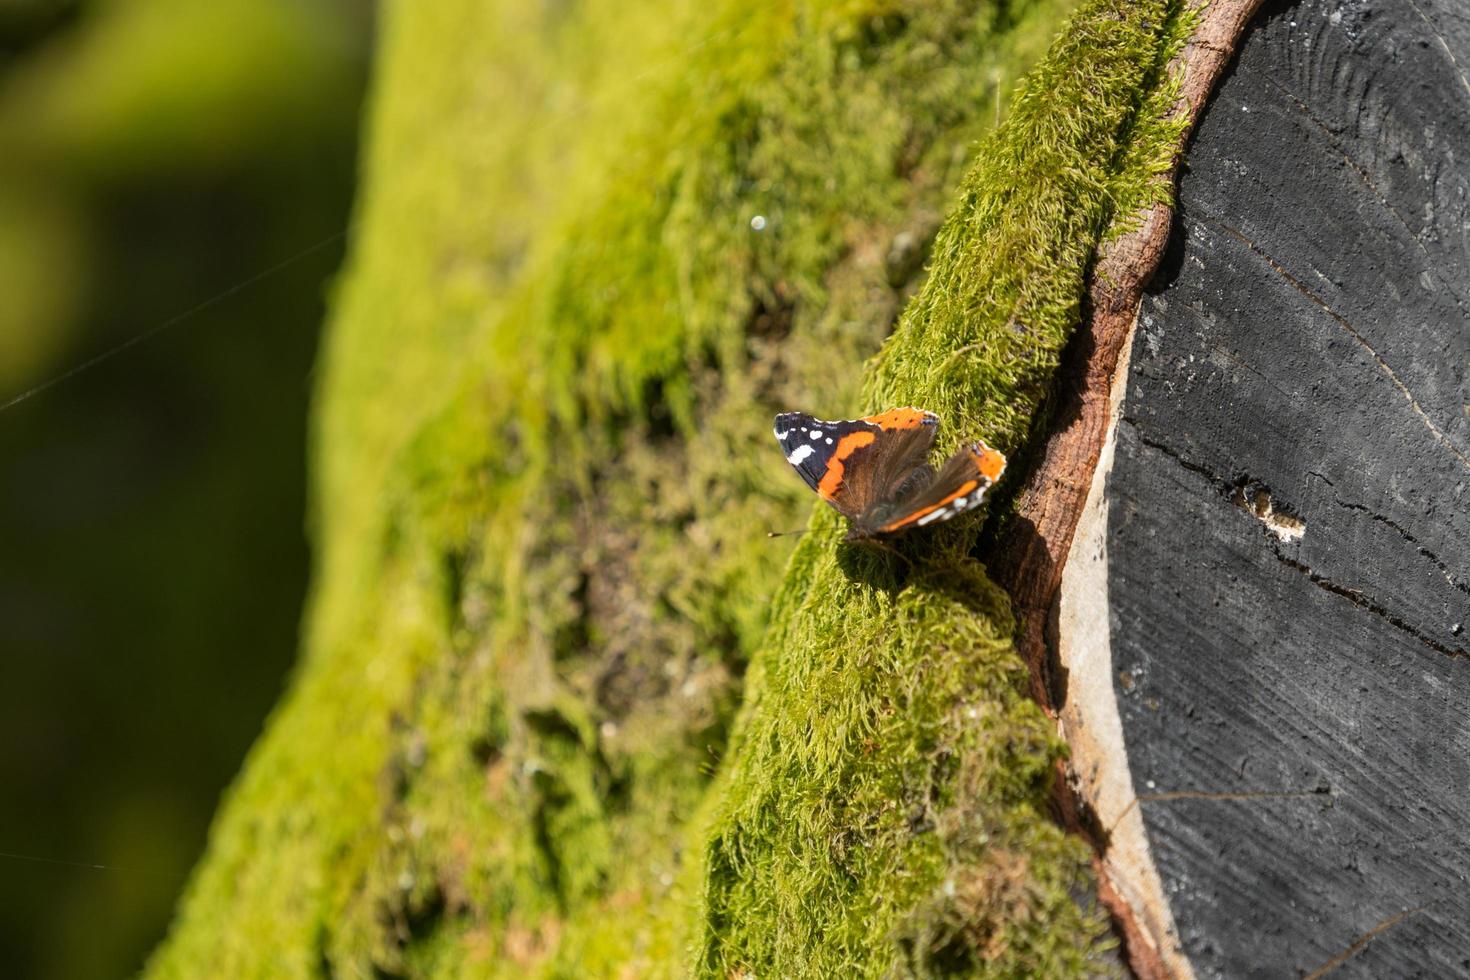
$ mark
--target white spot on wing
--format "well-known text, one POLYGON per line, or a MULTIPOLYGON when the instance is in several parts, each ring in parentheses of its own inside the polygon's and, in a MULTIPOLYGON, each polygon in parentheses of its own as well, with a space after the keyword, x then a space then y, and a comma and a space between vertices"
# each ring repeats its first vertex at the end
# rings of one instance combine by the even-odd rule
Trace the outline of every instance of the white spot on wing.
POLYGON ((822 433, 817 429, 812 429, 810 433, 810 438, 814 441, 819 441, 822 437, 822 433))
POLYGON ((792 466, 797 466, 813 453, 813 448, 809 445, 801 445, 787 456, 788 461, 792 466))
POLYGON ((774 434, 777 439, 784 442, 789 433, 789 430, 784 432, 778 429, 773 429, 774 434))
POLYGON ((833 442, 833 438, 829 437, 825 440, 826 444, 831 445, 833 442))

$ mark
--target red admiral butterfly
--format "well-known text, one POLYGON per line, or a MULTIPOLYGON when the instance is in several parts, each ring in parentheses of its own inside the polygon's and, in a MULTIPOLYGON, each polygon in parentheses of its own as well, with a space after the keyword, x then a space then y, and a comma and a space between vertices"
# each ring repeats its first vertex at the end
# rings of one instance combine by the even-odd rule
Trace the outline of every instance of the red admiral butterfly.
POLYGON ((952 518, 981 504, 987 489, 1000 479, 1006 464, 1005 456, 980 441, 961 448, 936 472, 927 460, 940 419, 933 413, 913 408, 899 408, 856 420, 825 422, 800 412, 777 415, 774 432, 788 461, 809 485, 852 523, 846 540, 877 539, 952 518))

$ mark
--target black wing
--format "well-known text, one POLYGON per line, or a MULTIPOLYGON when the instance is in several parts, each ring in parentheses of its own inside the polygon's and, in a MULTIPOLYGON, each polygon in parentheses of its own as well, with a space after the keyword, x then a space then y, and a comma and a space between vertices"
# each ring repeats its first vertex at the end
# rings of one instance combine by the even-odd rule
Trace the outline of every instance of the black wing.
MULTIPOLYGON (((839 444, 845 437, 858 433, 877 433, 878 427, 862 420, 840 421, 823 421, 807 414, 791 412, 778 415, 775 420, 774 433, 788 461, 814 491, 821 493, 821 483, 838 451, 839 444)), ((861 435, 858 440, 849 441, 843 461, 859 448, 852 443, 862 440, 861 435)))
POLYGON ((784 413, 777 416, 774 432, 789 463, 818 494, 851 520, 872 507, 876 500, 927 481, 932 474, 926 462, 938 421, 936 415, 907 407, 856 420, 823 421, 802 413, 784 413))

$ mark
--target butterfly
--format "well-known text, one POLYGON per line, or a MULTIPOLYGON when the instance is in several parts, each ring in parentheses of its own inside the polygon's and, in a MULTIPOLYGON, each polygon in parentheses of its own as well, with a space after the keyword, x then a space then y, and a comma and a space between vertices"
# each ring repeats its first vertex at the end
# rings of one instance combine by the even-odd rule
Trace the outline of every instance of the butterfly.
POLYGON ((776 416, 774 433, 789 463, 818 494, 850 520, 849 541, 880 539, 951 518, 980 505, 987 490, 1000 479, 1006 465, 1005 455, 979 441, 962 447, 936 471, 927 461, 940 420, 936 414, 908 406, 853 420, 824 422, 804 413, 784 413, 776 416))

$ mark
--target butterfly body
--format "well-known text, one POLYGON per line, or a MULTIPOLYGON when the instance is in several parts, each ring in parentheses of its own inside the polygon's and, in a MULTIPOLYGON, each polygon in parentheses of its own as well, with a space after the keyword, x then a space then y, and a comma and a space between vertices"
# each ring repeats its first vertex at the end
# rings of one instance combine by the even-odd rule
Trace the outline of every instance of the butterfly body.
POLYGON ((818 494, 851 521, 847 540, 879 540, 951 518, 980 505, 987 490, 1000 478, 1006 463, 1004 455, 979 441, 962 447, 936 471, 927 460, 940 422, 936 414, 913 408, 901 408, 854 420, 824 421, 800 412, 778 414, 774 431, 788 462, 818 494))

